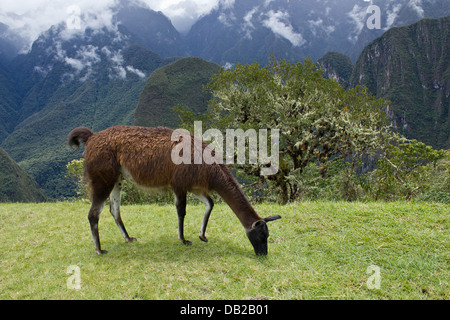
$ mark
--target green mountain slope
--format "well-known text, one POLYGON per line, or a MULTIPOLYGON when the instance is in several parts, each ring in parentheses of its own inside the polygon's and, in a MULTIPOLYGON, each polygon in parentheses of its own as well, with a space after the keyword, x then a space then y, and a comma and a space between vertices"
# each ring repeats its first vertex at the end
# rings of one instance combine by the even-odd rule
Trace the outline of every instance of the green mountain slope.
POLYGON ((12 132, 17 122, 18 115, 17 111, 19 106, 20 97, 15 88, 15 85, 11 78, 10 74, 6 70, 0 63, 0 143, 8 134, 12 132))
POLYGON ((44 194, 39 188, 36 182, 21 168, 17 165, 1 147, 0 150, 0 202, 42 202, 46 200, 46 196, 44 194))
POLYGON ((192 57, 181 59, 169 65, 163 67, 154 71, 149 78, 139 98, 139 102, 135 114, 135 125, 144 126, 160 126, 177 127, 178 120, 172 108, 178 104, 189 107, 196 113, 202 113, 206 110, 207 104, 211 97, 210 93, 203 88, 210 80, 212 75, 219 72, 221 67, 214 63, 208 62, 200 58, 192 57))
POLYGON ((342 85, 347 88, 349 87, 350 83, 350 79, 354 68, 353 64, 348 56, 341 53, 335 52, 329 52, 317 61, 317 65, 324 70, 324 77, 329 78, 333 78, 337 80, 342 85))
POLYGON ((164 59, 149 50, 136 45, 131 45, 127 42, 121 43, 115 42, 113 36, 106 33, 90 37, 87 45, 85 38, 76 38, 63 42, 53 35, 41 38, 33 47, 32 51, 25 59, 30 61, 31 70, 24 70, 23 74, 29 73, 35 77, 34 81, 29 83, 29 88, 22 102, 20 111, 21 121, 2 143, 1 145, 36 181, 49 197, 58 199, 74 196, 75 184, 65 177, 66 170, 65 165, 71 160, 82 157, 82 150, 69 150, 66 141, 68 133, 76 126, 87 126, 96 132, 114 125, 133 125, 135 111, 139 95, 144 87, 147 77, 153 70, 173 61, 175 59, 164 59), (59 59, 58 52, 53 53, 47 48, 62 47, 66 54, 65 60, 59 59), (40 56, 45 56, 46 60, 35 66, 35 59, 40 56), (78 72, 73 66, 78 67, 82 63, 84 68, 78 72), (77 52, 71 52, 72 48, 78 48, 77 52), (67 62, 72 62, 72 66, 67 62))
POLYGON ((359 84, 367 86, 372 93, 379 97, 385 97, 393 103, 387 111, 397 129, 408 137, 417 139, 438 148, 450 148, 450 121, 449 112, 450 78, 450 16, 439 19, 425 19, 415 24, 409 26, 391 29, 382 36, 371 43, 364 49, 356 64, 351 81, 352 86, 359 84))

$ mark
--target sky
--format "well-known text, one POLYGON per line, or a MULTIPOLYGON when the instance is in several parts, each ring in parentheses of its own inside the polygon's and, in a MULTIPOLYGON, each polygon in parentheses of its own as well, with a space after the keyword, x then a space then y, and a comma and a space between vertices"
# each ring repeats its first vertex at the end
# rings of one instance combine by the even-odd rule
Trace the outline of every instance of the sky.
MULTIPOLYGON (((111 9, 120 0, 1 0, 0 5, 0 22, 4 23, 17 32, 28 41, 32 42, 43 32, 50 28, 51 26, 70 19, 75 23, 74 17, 81 14, 85 17, 90 17, 89 24, 110 24, 113 13, 111 9)), ((196 21, 203 15, 207 14, 214 8, 218 6, 219 1, 226 2, 234 2, 234 0, 130 0, 138 3, 143 4, 156 11, 162 11, 166 16, 170 18, 175 28, 182 32, 187 32, 192 25, 196 21)))

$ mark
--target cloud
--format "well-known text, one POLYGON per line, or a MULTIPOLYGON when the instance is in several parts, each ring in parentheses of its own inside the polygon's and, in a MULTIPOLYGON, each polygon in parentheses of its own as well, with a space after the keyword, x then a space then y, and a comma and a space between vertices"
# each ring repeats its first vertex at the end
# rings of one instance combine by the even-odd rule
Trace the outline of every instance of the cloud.
POLYGON ((221 12, 219 15, 218 20, 224 25, 228 27, 230 27, 234 25, 237 19, 236 18, 233 12, 221 12))
MULTIPOLYGON (((62 62, 67 65, 71 67, 74 71, 74 73, 68 73, 64 74, 63 78, 69 79, 73 79, 75 75, 80 75, 84 70, 84 75, 80 79, 80 81, 86 81, 90 76, 93 72, 93 66, 101 62, 101 57, 99 53, 100 51, 98 47, 91 45, 81 46, 75 53, 72 57, 68 55, 66 51, 62 47, 62 43, 59 41, 57 41, 54 48, 47 49, 54 51, 56 60, 62 62)), ((35 70, 46 75, 41 71, 46 71, 41 67, 37 66, 35 70)))
POLYGON ((392 10, 387 10, 386 27, 382 29, 387 30, 391 28, 391 27, 394 23, 402 6, 403 5, 399 4, 393 6, 392 10))
POLYGON ((319 20, 308 20, 308 21, 310 28, 310 29, 314 36, 316 36, 318 30, 322 30, 328 36, 335 31, 335 26, 331 25, 328 26, 324 25, 323 20, 320 18, 317 19, 319 20))
POLYGON ((252 35, 251 34, 252 32, 255 28, 254 24, 252 22, 253 17, 259 8, 258 6, 257 6, 252 9, 253 10, 248 11, 244 17, 243 30, 245 34, 245 37, 249 39, 252 39, 252 35))
POLYGON ((66 36, 70 36, 79 31, 83 31, 88 27, 95 29, 101 27, 105 26, 109 28, 113 28, 112 19, 113 13, 112 8, 117 4, 118 0, 77 0, 68 2, 64 0, 2 0, 0 11, 0 21, 8 25, 12 30, 16 32, 27 41, 29 46, 42 33, 54 25, 58 25, 62 22, 66 22, 76 28, 71 28, 67 31, 66 36))
POLYGON ((349 33, 348 40, 352 42, 356 42, 361 32, 364 27, 366 21, 365 19, 367 12, 367 7, 361 7, 357 4, 355 4, 351 11, 347 13, 347 16, 350 17, 351 21, 354 25, 355 26, 353 30, 349 33))
MULTIPOLYGON (((88 80, 92 74, 99 71, 99 67, 105 67, 100 63, 106 62, 108 66, 106 71, 110 79, 121 79, 123 80, 127 78, 127 72, 134 74, 141 78, 145 78, 146 74, 140 70, 130 65, 126 65, 125 60, 122 54, 122 49, 115 49, 109 46, 100 47, 91 44, 81 45, 73 45, 73 43, 65 42, 61 37, 57 32, 56 35, 52 35, 52 45, 45 50, 49 57, 53 57, 51 61, 47 59, 43 60, 44 64, 35 66, 34 71, 44 76, 48 74, 56 63, 62 63, 71 68, 61 76, 62 82, 71 81, 77 78, 82 82, 88 80)), ((46 39, 42 36, 37 43, 41 42, 45 43, 46 39)), ((53 26, 52 31, 59 30, 53 26)))
POLYGON ((121 50, 116 51, 112 52, 108 47, 103 47, 100 52, 105 55, 107 60, 111 63, 111 67, 109 69, 109 75, 108 75, 110 79, 118 78, 124 80, 127 76, 127 71, 136 75, 140 78, 146 78, 146 74, 140 70, 130 65, 124 66, 125 61, 124 60, 121 50))
POLYGON ((235 0, 139 0, 140 2, 145 4, 150 8, 156 11, 161 11, 169 18, 176 29, 181 32, 184 33, 188 32, 192 25, 201 17, 207 14, 220 5, 224 7, 229 8, 233 6, 235 0))
POLYGON ((418 14, 419 18, 423 18, 424 16, 424 9, 420 6, 422 5, 422 1, 420 0, 412 0, 407 4, 418 14))
POLYGON ((125 69, 132 73, 136 74, 140 79, 141 77, 141 79, 146 77, 146 74, 140 70, 136 68, 135 68, 132 66, 128 65, 125 69))
POLYGON ((111 64, 111 66, 108 71, 109 71, 109 75, 108 75, 110 79, 118 78, 123 80, 124 79, 125 79, 127 74, 125 69, 123 65, 124 63, 124 59, 121 50, 116 51, 112 51, 107 47, 103 47, 101 50, 102 54, 104 54, 111 64))
MULTIPOLYGON (((82 32, 88 27, 95 29, 105 26, 110 29, 114 27, 113 21, 114 10, 122 0, 74 0, 70 1, 64 0, 1 0, 0 11, 0 22, 4 23, 21 36, 28 42, 28 50, 33 41, 37 39, 40 34, 47 30, 52 26, 65 22, 72 27, 65 33, 69 37, 78 32, 82 32)), ((170 18, 175 28, 182 32, 187 32, 194 23, 201 17, 207 14, 213 9, 217 9, 219 5, 228 8, 233 6, 235 0, 128 0, 132 3, 149 8, 156 11, 160 11, 170 18)))
POLYGON ((124 67, 120 65, 116 65, 118 66, 114 66, 113 69, 115 73, 116 74, 109 74, 109 78, 111 79, 116 78, 122 79, 122 80, 126 78, 126 71, 124 67))
POLYGON ((75 58, 65 57, 65 62, 71 66, 78 71, 80 71, 87 67, 90 68, 101 61, 101 58, 97 51, 99 51, 98 47, 91 45, 81 46, 80 50, 77 51, 75 58))
POLYGON ((65 62, 78 72, 79 72, 86 67, 85 66, 82 61, 74 58, 66 57, 64 60, 65 62))
POLYGON ((50 72, 52 71, 53 67, 54 66, 48 65, 44 67, 40 66, 36 66, 34 67, 34 71, 39 73, 44 77, 50 72))
POLYGON ((290 15, 286 12, 270 10, 267 14, 267 19, 263 20, 263 25, 268 28, 272 30, 272 32, 290 41, 293 46, 300 47, 306 43, 301 34, 294 31, 293 28, 288 19, 290 15))

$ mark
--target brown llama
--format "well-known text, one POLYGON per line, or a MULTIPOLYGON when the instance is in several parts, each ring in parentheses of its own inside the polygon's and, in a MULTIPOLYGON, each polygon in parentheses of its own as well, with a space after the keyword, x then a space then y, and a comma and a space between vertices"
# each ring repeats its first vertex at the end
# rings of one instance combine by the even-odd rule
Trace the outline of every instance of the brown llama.
MULTIPOLYGON (((205 234, 208 221, 214 204, 209 194, 214 191, 219 194, 234 212, 244 227, 247 235, 257 255, 266 255, 268 251, 267 245, 268 231, 267 222, 282 218, 278 215, 262 219, 252 207, 242 191, 238 183, 226 165, 214 164, 174 164, 171 158, 172 149, 182 141, 182 137, 177 141, 172 140, 173 130, 162 127, 153 128, 137 127, 113 127, 94 134, 90 129, 83 127, 78 127, 71 131, 68 137, 68 145, 79 147, 81 143, 85 143, 84 162, 85 178, 89 186, 92 203, 88 217, 96 251, 99 255, 107 252, 101 249, 98 227, 99 216, 108 197, 110 197, 110 211, 125 240, 131 242, 137 240, 128 235, 120 215, 121 187, 123 178, 127 178, 137 185, 146 188, 171 188, 175 195, 178 218, 178 238, 184 244, 191 244, 184 236, 184 220, 186 213, 186 197, 188 192, 192 192, 205 203, 206 209, 200 232, 201 241, 207 241, 205 234)), ((203 150, 207 145, 203 142, 202 146, 203 150)), ((195 138, 191 135, 192 143, 195 138)))

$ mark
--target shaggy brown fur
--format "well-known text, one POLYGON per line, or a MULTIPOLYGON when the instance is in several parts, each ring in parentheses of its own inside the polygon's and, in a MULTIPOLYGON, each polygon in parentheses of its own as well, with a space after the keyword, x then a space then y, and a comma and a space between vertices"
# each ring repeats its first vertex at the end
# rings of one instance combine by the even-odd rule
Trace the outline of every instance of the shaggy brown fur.
MULTIPOLYGON (((268 233, 265 223, 279 218, 279 216, 262 219, 254 210, 246 198, 236 180, 225 165, 215 164, 185 164, 175 165, 171 159, 171 151, 179 141, 171 141, 173 130, 162 127, 153 128, 135 127, 113 127, 94 134, 89 128, 79 127, 71 131, 68 138, 69 146, 78 146, 82 143, 86 144, 85 157, 85 177, 90 187, 92 202, 89 218, 96 249, 99 254, 104 253, 100 248, 100 243, 98 233, 98 218, 107 198, 111 195, 111 211, 125 239, 131 241, 136 240, 128 236, 120 216, 120 195, 121 177, 125 176, 140 186, 152 188, 171 188, 176 196, 176 204, 179 221, 179 237, 183 244, 191 244, 184 239, 183 230, 187 192, 192 192, 204 200, 207 207, 200 237, 203 241, 207 241, 204 234, 213 203, 209 195, 212 191, 217 192, 228 204, 244 226, 257 254, 267 254, 267 241, 268 233), (251 235, 257 225, 264 235, 261 245, 251 235)), ((194 147, 194 137, 191 136, 191 146, 194 147)), ((192 148, 192 158, 194 153, 192 148)))

